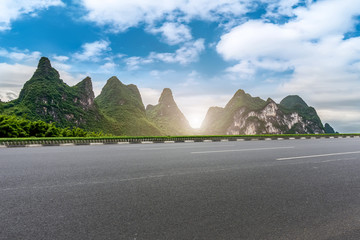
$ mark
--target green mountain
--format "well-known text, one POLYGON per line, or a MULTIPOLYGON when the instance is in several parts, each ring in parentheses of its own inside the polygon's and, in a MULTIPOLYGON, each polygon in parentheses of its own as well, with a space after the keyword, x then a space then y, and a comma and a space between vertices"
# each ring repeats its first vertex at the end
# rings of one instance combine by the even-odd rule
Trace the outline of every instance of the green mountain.
POLYGON ((188 135, 193 134, 193 130, 190 126, 188 121, 178 107, 173 97, 172 92, 169 88, 165 88, 162 93, 159 99, 158 104, 154 106, 149 104, 146 108, 146 113, 148 118, 153 122, 167 135, 188 135))
POLYGON ((327 123, 325 123, 324 127, 325 133, 331 134, 335 133, 335 130, 327 123))
MULTIPOLYGON (((17 99, 5 103, 0 101, 0 114, 17 116, 30 121, 43 121, 47 123, 54 123, 57 128, 81 128, 87 131, 110 133, 114 135, 153 135, 189 135, 195 133, 174 100, 171 90, 167 88, 163 90, 157 105, 144 107, 138 87, 132 84, 126 85, 115 77, 111 77, 103 88, 100 95, 95 99, 91 79, 87 77, 76 85, 71 87, 64 83, 57 70, 52 67, 49 59, 42 57, 34 74, 24 85, 17 99)), ((265 101, 258 97, 253 97, 242 90, 238 90, 225 107, 210 107, 200 130, 201 134, 217 135, 230 134, 259 134, 272 133, 276 134, 289 133, 324 133, 324 128, 314 108, 308 106, 300 97, 295 95, 287 96, 278 105, 271 99, 265 101)), ((326 125, 325 132, 331 131, 331 127, 326 125)))
POLYGON ((289 109, 296 109, 307 108, 308 106, 302 98, 297 95, 290 95, 286 97, 280 102, 280 106, 281 105, 289 109))
POLYGON ((94 101, 94 94, 92 88, 92 83, 89 76, 75 86, 71 87, 61 80, 58 71, 53 68, 48 58, 42 57, 35 72, 29 81, 25 83, 19 95, 19 98, 10 102, 4 104, 4 114, 21 116, 31 120, 41 120, 49 123, 56 122, 57 126, 62 127, 79 127, 87 130, 96 131, 106 131, 109 125, 106 119, 100 112, 98 107, 94 101))
POLYGON ((155 124, 148 120, 146 116, 145 108, 142 101, 140 93, 136 85, 131 84, 127 85, 123 84, 117 77, 111 77, 103 88, 100 95, 96 97, 95 101, 101 109, 102 113, 113 122, 114 126, 112 133, 118 135, 163 135, 164 133, 155 126, 155 124))
POLYGON ((313 107, 308 106, 302 98, 296 95, 290 95, 286 97, 280 102, 279 108, 285 113, 289 114, 295 112, 302 118, 305 122, 304 128, 306 133, 319 133, 317 132, 323 133, 324 129, 321 121, 316 111, 313 107))
POLYGON ((213 107, 209 109, 201 128, 202 134, 215 134, 221 135, 226 134, 230 135, 249 134, 275 134, 298 133, 324 133, 324 129, 320 119, 317 114, 314 108, 310 107, 298 96, 289 96, 283 99, 280 104, 277 104, 270 98, 265 101, 257 97, 253 97, 246 93, 242 90, 238 90, 233 97, 225 107, 226 108, 213 107))

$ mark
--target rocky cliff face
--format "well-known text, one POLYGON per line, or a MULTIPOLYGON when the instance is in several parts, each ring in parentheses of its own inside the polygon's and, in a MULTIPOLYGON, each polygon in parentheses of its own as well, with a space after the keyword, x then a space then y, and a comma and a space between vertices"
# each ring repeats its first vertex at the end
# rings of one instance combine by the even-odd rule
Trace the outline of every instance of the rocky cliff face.
POLYGON ((192 129, 189 124, 189 123, 183 114, 178 107, 173 97, 172 92, 169 88, 165 88, 162 93, 159 99, 158 104, 154 106, 149 104, 146 109, 146 113, 148 118, 153 122, 167 135, 185 135, 192 134, 192 129))
POLYGON ((247 135, 264 134, 273 134, 296 133, 323 133, 323 129, 318 125, 310 121, 305 119, 296 112, 286 113, 280 110, 278 105, 271 99, 267 101, 267 105, 261 110, 255 111, 250 111, 245 107, 240 108, 235 114, 233 118, 233 122, 227 130, 226 134, 231 135, 239 135, 243 134, 247 135))
POLYGON ((234 122, 234 116, 237 112, 241 108, 245 107, 250 110, 256 110, 261 109, 265 106, 266 102, 260 98, 256 97, 255 98, 248 94, 243 91, 244 90, 239 89, 229 101, 224 108, 216 107, 211 107, 208 111, 206 116, 202 124, 201 129, 202 134, 213 135, 223 135, 227 133, 229 127, 234 122))
POLYGON ((95 104, 94 102, 95 96, 93 90, 92 82, 90 77, 86 77, 85 79, 76 85, 75 84, 75 88, 77 92, 77 96, 73 99, 74 103, 79 103, 83 110, 87 110, 95 108, 95 104))
POLYGON ((212 126, 226 126, 226 130, 216 129, 215 134, 240 135, 268 134, 303 133, 324 133, 324 129, 321 122, 314 109, 310 107, 298 96, 289 96, 284 99, 281 104, 277 104, 271 99, 264 101, 258 98, 254 98, 242 91, 238 91, 226 106, 225 108, 210 108, 203 124, 203 134, 210 134, 205 130, 212 126))

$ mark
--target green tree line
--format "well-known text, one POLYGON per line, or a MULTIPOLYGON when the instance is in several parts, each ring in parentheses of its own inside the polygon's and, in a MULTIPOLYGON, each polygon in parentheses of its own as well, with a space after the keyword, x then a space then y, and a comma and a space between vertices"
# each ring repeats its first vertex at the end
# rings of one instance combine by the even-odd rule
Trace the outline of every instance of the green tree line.
POLYGON ((62 137, 91 137, 104 136, 104 134, 102 133, 88 132, 80 128, 75 127, 71 129, 69 128, 59 128, 55 126, 55 123, 47 123, 40 120, 36 121, 32 121, 14 116, 4 115, 0 115, 0 137, 62 137))

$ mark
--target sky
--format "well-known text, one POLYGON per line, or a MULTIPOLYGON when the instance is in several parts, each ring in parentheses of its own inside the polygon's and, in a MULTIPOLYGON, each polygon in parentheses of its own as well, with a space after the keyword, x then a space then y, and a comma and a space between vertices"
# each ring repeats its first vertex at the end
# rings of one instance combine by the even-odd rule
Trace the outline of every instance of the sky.
POLYGON ((92 79, 95 95, 100 94, 102 88, 111 76, 117 76, 124 84, 137 84, 145 104, 156 104, 163 88, 171 88, 176 102, 193 127, 199 127, 209 107, 214 106, 224 107, 238 89, 242 89, 253 96, 258 96, 266 100, 268 96, 278 102, 289 94, 299 95, 311 106, 315 107, 323 123, 327 122, 339 132, 360 132, 360 0, 150 0, 0 0, 0 99, 6 101, 16 98, 25 82, 30 79, 41 56, 47 56, 66 83, 71 87, 89 75, 92 79))

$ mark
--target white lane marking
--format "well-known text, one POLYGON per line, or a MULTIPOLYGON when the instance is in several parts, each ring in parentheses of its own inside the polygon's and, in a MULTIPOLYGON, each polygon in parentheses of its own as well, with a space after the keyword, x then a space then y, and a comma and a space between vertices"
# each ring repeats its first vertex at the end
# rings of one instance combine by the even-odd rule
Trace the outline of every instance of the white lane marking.
POLYGON ((343 158, 341 159, 335 159, 322 161, 320 162, 325 163, 330 162, 341 161, 356 160, 356 158, 343 158))
POLYGON ((104 145, 104 143, 90 143, 90 145, 104 145))
POLYGON ((197 154, 212 153, 216 153, 233 152, 238 152, 249 151, 253 151, 270 150, 283 149, 287 149, 294 148, 294 146, 290 146, 292 147, 282 147, 266 148, 258 148, 246 149, 242 149, 226 150, 210 151, 203 151, 195 152, 191 152, 191 154, 197 154))
POLYGON ((183 142, 188 143, 192 143, 196 141, 192 140, 186 140, 183 142))
MULTIPOLYGON (((176 147, 164 147, 148 148, 143 148, 139 149, 142 151, 157 150, 175 149, 179 149, 196 148, 209 148, 220 147, 224 147, 224 145, 218 146, 215 145, 211 146, 204 146, 200 144, 198 146, 176 147)), ((231 147, 236 145, 226 145, 226 147, 231 147)))
POLYGON ((165 144, 171 143, 175 143, 175 141, 164 141, 165 144))
POLYGON ((355 151, 353 152, 345 152, 335 153, 323 154, 313 155, 299 156, 293 157, 279 158, 275 160, 279 161, 290 160, 294 159, 298 159, 313 158, 321 157, 326 156, 331 156, 342 155, 355 154, 360 153, 360 151, 355 151))
POLYGON ((151 141, 141 141, 141 144, 153 144, 155 142, 151 141))

